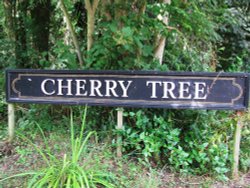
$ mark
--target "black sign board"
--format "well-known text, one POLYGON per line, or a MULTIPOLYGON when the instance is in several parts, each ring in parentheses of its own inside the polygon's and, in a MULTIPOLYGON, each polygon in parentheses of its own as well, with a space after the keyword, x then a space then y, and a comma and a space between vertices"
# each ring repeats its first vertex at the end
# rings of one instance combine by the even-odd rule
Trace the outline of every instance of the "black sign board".
POLYGON ((110 106, 133 107, 148 107, 184 109, 230 109, 239 110, 246 109, 248 105, 248 99, 249 81, 248 74, 240 73, 220 73, 170 72, 148 71, 101 71, 43 70, 6 70, 7 90, 7 102, 14 103, 36 103, 59 104, 72 104, 110 106))

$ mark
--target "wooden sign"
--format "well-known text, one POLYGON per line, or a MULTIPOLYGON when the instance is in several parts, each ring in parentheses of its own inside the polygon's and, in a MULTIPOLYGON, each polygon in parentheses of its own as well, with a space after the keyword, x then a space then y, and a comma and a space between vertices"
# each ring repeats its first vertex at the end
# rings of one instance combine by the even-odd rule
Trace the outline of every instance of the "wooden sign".
POLYGON ((36 103, 57 104, 88 105, 109 106, 132 107, 149 107, 183 109, 228 109, 239 110, 246 109, 248 105, 249 89, 249 79, 248 74, 240 73, 206 73, 182 72, 136 71, 94 71, 50 70, 7 70, 6 75, 7 85, 6 83, 7 102, 12 103, 36 103))

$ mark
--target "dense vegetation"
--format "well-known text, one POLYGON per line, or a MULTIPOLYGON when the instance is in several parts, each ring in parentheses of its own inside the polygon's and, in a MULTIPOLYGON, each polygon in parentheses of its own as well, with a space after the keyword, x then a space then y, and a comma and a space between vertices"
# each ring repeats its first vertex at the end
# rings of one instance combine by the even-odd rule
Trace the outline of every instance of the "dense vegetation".
MULTIPOLYGON (((250 72, 250 5, 248 0, 189 0, 132 0, 57 0, 25 0, 21 1, 3 0, 0 4, 0 66, 1 70, 0 83, 0 140, 6 138, 6 112, 7 106, 4 100, 4 70, 10 68, 60 69, 109 70, 150 70, 173 71, 203 71, 250 72)), ((123 154, 150 168, 167 166, 172 172, 200 175, 208 174, 226 180, 230 175, 232 160, 232 150, 233 134, 236 125, 237 117, 230 111, 145 109, 124 108, 125 126, 124 130, 118 131, 114 129, 116 122, 116 109, 112 108, 88 107, 85 131, 96 130, 99 140, 114 147, 117 133, 123 137, 123 154)), ((69 107, 65 106, 25 105, 18 105, 17 110, 17 124, 19 132, 27 134, 33 138, 40 129, 36 126, 37 122, 46 134, 59 131, 67 135, 69 115, 69 107)), ((245 125, 243 129, 240 158, 240 168, 243 173, 250 169, 250 135, 249 116, 244 116, 245 125)), ((77 117, 82 112, 80 107, 72 107, 77 117)), ((76 127, 75 134, 79 134, 81 129, 76 127)))

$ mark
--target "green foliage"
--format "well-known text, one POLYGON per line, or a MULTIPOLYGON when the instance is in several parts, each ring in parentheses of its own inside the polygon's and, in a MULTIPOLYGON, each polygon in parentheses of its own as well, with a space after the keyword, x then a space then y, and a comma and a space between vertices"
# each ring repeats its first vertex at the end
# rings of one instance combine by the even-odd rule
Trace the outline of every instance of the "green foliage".
POLYGON ((53 53, 55 57, 55 59, 53 63, 50 67, 50 68, 55 69, 77 69, 78 65, 77 64, 75 53, 71 46, 65 45, 62 41, 58 41, 53 48, 53 53))
POLYGON ((122 133, 125 139, 124 147, 133 153, 142 155, 145 162, 154 161, 159 164, 169 164, 171 169, 175 171, 184 173, 203 174, 210 173, 221 179, 226 179, 226 175, 230 168, 230 154, 231 148, 229 148, 228 142, 232 141, 233 123, 235 122, 229 117, 229 113, 224 112, 206 111, 197 112, 188 111, 182 112, 164 111, 165 116, 157 116, 150 111, 145 112, 145 111, 140 110, 136 112, 129 112, 125 113, 125 116, 130 119, 129 122, 134 122, 135 125, 131 124, 127 125, 125 130, 122 133))
POLYGON ((119 22, 115 21, 109 22, 104 22, 100 24, 98 29, 102 37, 97 40, 88 55, 87 62, 87 68, 102 69, 149 69, 153 69, 154 65, 153 58, 153 47, 150 43, 150 38, 152 41, 152 35, 150 27, 145 27, 146 23, 142 23, 142 20, 138 20, 133 14, 129 16, 129 19, 124 20, 125 27, 121 28, 120 29, 119 22))
POLYGON ((223 15, 223 20, 218 29, 218 33, 225 39, 220 42, 219 46, 222 50, 218 51, 219 58, 220 64, 219 68, 226 70, 233 71, 242 71, 246 72, 250 70, 249 67, 249 51, 250 43, 248 39, 249 33, 249 28, 248 24, 250 20, 249 10, 249 5, 244 1, 239 2, 231 1, 226 2, 227 8, 223 15), (239 65, 239 58, 243 62, 239 65))
MULTIPOLYGON (((0 35, 0 63, 1 61, 0 66, 0 70, 3 70, 7 68, 14 68, 15 66, 14 52, 13 47, 14 49, 13 42, 5 38, 2 38, 0 35)), ((2 79, 2 76, 1 77, 2 79)))
POLYGON ((165 63, 169 68, 170 70, 185 71, 214 71, 214 47, 213 42, 220 40, 220 38, 216 30, 216 24, 213 19, 214 15, 207 14, 204 10, 206 8, 206 4, 200 5, 201 3, 198 1, 185 2, 183 1, 175 1, 165 8, 168 13, 169 11, 170 19, 170 25, 172 30, 171 34, 167 38, 167 44, 164 58, 165 63))

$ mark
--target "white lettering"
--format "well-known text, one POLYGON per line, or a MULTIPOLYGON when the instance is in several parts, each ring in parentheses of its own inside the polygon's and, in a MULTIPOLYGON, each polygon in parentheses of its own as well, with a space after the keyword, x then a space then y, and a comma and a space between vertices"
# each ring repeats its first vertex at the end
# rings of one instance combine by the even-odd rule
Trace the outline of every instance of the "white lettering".
POLYGON ((102 85, 101 81, 97 80, 89 80, 90 82, 90 95, 88 96, 96 96, 95 93, 98 94, 96 95, 102 97, 103 96, 100 91, 100 89, 102 86, 102 85))
POLYGON ((162 83, 163 82, 157 81, 147 81, 146 84, 146 86, 149 86, 150 83, 152 86, 151 97, 149 98, 157 98, 156 93, 156 86, 158 83, 161 87, 162 83))
POLYGON ((77 79, 75 80, 76 82, 76 96, 87 96, 88 92, 86 91, 85 90, 86 80, 81 79, 77 79), (81 91, 83 92, 85 93, 81 93, 81 91))
POLYGON ((171 97, 171 98, 176 99, 176 97, 173 92, 174 88, 175 90, 175 86, 174 82, 163 82, 163 97, 161 98, 169 98, 169 94, 171 97))
POLYGON ((204 82, 194 82, 195 88, 195 89, 194 99, 205 99, 207 98, 207 94, 203 94, 205 93, 206 83, 204 82))
MULTIPOLYGON (((108 97, 115 97, 128 98, 130 93, 129 89, 130 89, 133 82, 132 80, 114 80, 108 79, 104 80, 94 79, 68 78, 70 79, 62 78, 58 78, 54 79, 48 78, 42 81, 40 87, 43 94, 49 96, 54 95, 63 96, 61 95, 73 96, 71 95, 77 96, 108 97)), ((188 99, 201 100, 206 100, 208 97, 207 89, 208 89, 206 82, 202 81, 180 81, 166 80, 164 81, 150 80, 146 82, 146 86, 150 90, 148 94, 151 99, 159 98, 164 99, 177 99, 184 100, 188 99)), ((140 92, 145 92, 143 91, 137 91, 140 92)))
POLYGON ((179 91, 179 99, 191 99, 192 96, 191 95, 189 90, 190 88, 190 82, 179 82, 179 88, 180 86, 179 91), (186 94, 190 94, 186 96, 184 96, 185 92, 186 94))
POLYGON ((117 86, 117 82, 113 80, 105 80, 106 86, 106 95, 105 96, 109 97, 112 95, 110 94, 111 92, 113 96, 118 97, 117 92, 116 94, 115 90, 117 86))
POLYGON ((121 87, 123 92, 122 97, 128 97, 127 90, 128 92, 128 89, 130 86, 132 82, 133 81, 128 81, 127 86, 124 85, 124 81, 118 81, 118 83, 119 83, 121 87))
POLYGON ((54 86, 55 82, 55 80, 49 79, 45 79, 41 84, 41 89, 44 94, 49 95, 53 95, 55 92, 55 90, 53 90, 50 92, 49 92, 45 89, 46 87, 47 82, 51 82, 54 86))
POLYGON ((72 84, 72 79, 67 79, 66 82, 67 80, 67 85, 63 85, 63 79, 57 79, 58 85, 58 91, 57 95, 63 95, 63 94, 62 90, 65 89, 67 89, 67 94, 65 95, 72 95, 72 86, 71 88, 72 84))

